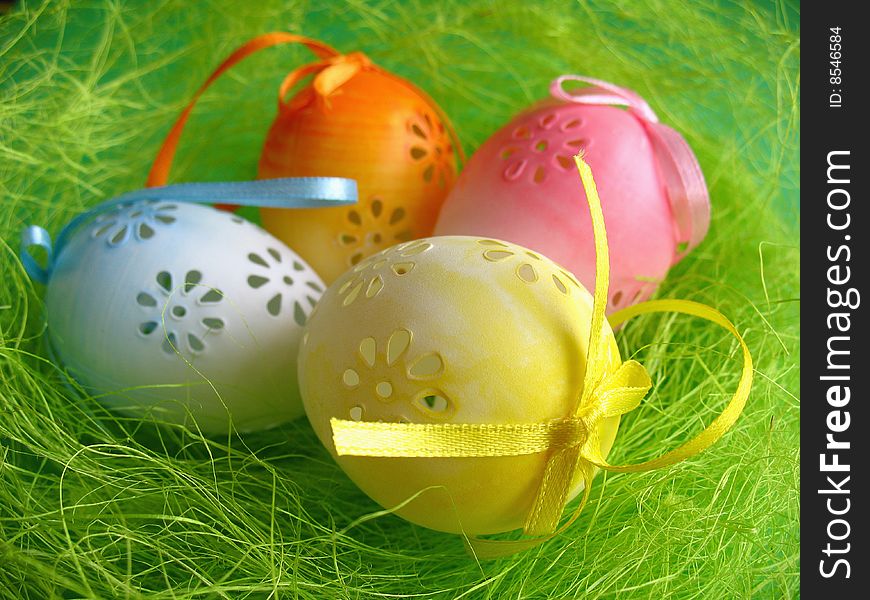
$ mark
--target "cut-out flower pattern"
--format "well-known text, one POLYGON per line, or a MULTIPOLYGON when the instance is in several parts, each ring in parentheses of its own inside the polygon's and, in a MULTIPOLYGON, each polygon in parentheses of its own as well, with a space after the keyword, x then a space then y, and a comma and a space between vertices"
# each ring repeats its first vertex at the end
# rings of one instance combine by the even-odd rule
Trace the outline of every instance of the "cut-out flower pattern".
POLYGON ((549 171, 554 168, 564 171, 569 171, 574 168, 573 156, 582 149, 589 149, 590 141, 582 136, 583 120, 571 115, 560 115, 554 111, 539 116, 534 124, 521 124, 513 130, 510 141, 503 147, 499 155, 506 164, 502 172, 504 180, 512 182, 518 181, 525 175, 533 184, 540 184, 546 181, 549 176, 549 171))
MULTIPOLYGON (((562 294, 569 295, 571 286, 581 290, 585 289, 572 273, 556 265, 556 270, 542 262, 541 256, 531 251, 496 240, 484 239, 478 240, 478 244, 484 247, 483 258, 488 261, 498 263, 510 259, 516 261, 517 265, 515 273, 520 280, 530 284, 540 281, 549 282, 562 294)), ((610 312, 627 306, 637 301, 645 293, 650 291, 656 284, 654 279, 652 284, 647 282, 624 284, 620 286, 611 286, 607 310, 610 312)))
POLYGON ((161 349, 169 355, 184 350, 195 354, 206 350, 206 337, 221 332, 225 326, 225 322, 213 309, 223 301, 223 295, 219 290, 202 285, 202 272, 190 269, 184 276, 183 281, 177 283, 170 271, 159 271, 149 289, 141 291, 136 295, 136 303, 143 309, 145 316, 138 326, 139 334, 148 337, 157 336, 162 337, 161 349))
POLYGON ((305 324, 310 312, 324 291, 321 285, 313 279, 311 271, 299 260, 288 257, 276 248, 267 247, 263 252, 249 252, 247 258, 252 269, 246 280, 248 286, 262 294, 265 301, 265 310, 274 317, 279 316, 283 310, 292 310, 294 320, 300 327, 305 324), (303 286, 303 294, 289 294, 290 290, 298 286, 303 286), (292 299, 292 309, 285 300, 285 294, 292 299), (303 295, 309 306, 304 306, 300 299, 303 295))
POLYGON ((346 230, 339 235, 338 243, 346 251, 349 267, 358 264, 361 260, 397 243, 410 240, 413 236, 405 208, 398 206, 389 208, 379 196, 370 197, 367 203, 350 209, 346 216, 346 230))
POLYGON ((354 420, 361 420, 369 413, 378 420, 398 419, 407 421, 408 414, 439 420, 449 419, 455 412, 456 407, 443 391, 430 385, 444 373, 446 366, 443 357, 437 352, 426 352, 411 359, 407 357, 413 335, 411 331, 400 328, 393 331, 386 343, 379 346, 374 337, 367 337, 361 340, 356 350, 357 363, 344 370, 340 377, 342 385, 350 391, 358 392, 359 402, 349 408, 349 417, 354 420))
POLYGON ((454 150, 448 134, 442 121, 428 112, 419 112, 408 120, 407 129, 411 139, 409 153, 411 160, 421 165, 423 169, 421 174, 424 182, 429 183, 436 182, 439 187, 444 189, 452 179, 454 174, 452 160, 454 150))
POLYGON ((143 241, 154 237, 158 229, 175 223, 177 219, 173 212, 178 209, 176 204, 147 200, 126 204, 121 204, 110 211, 99 215, 95 218, 92 233, 93 238, 104 237, 109 247, 119 247, 124 245, 132 238, 143 241))
POLYGON ((573 286, 579 289, 584 289, 574 276, 574 275, 564 269, 559 268, 553 269, 551 265, 544 262, 541 256, 536 253, 523 248, 496 240, 482 239, 477 243, 484 248, 482 255, 485 260, 496 263, 510 259, 518 263, 515 272, 518 279, 526 283, 531 284, 541 281, 550 282, 562 295, 570 295, 569 287, 573 286))
POLYGON ((357 264, 352 271, 352 276, 339 286, 339 295, 342 299, 342 306, 349 306, 359 297, 373 298, 379 294, 386 284, 386 278, 391 276, 402 277, 412 272, 416 265, 412 258, 432 248, 432 244, 424 240, 417 240, 396 245, 357 264))

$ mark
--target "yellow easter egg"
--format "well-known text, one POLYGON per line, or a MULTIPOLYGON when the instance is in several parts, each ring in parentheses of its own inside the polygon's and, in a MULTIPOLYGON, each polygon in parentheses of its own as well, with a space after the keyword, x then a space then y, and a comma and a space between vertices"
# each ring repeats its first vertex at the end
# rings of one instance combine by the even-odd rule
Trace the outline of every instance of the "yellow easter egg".
MULTIPOLYGON (((382 422, 504 424, 539 423, 568 416, 582 392, 593 299, 569 272, 539 254, 508 242, 461 236, 427 238, 400 244, 367 258, 338 278, 325 292, 308 321, 299 360, 300 389, 307 415, 319 438, 350 478, 368 495, 386 509, 405 503, 396 514, 420 525, 441 531, 479 535, 522 528, 540 484, 549 453, 502 457, 400 458, 336 456, 329 418, 382 422)), ((599 430, 602 456, 608 455, 618 429, 619 417, 602 419, 599 430)), ((605 322, 603 331, 609 371, 621 363, 611 329, 605 322)), ((583 481, 574 480, 571 497, 582 491, 583 481)))

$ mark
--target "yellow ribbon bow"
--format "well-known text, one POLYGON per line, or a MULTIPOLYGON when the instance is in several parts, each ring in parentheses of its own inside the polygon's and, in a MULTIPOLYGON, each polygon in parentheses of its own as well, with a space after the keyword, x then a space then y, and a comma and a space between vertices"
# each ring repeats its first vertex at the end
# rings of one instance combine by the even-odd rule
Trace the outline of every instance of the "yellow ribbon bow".
POLYGON ((591 171, 580 154, 575 157, 590 209, 596 252, 596 280, 583 391, 569 417, 545 423, 521 424, 426 424, 363 422, 331 419, 334 445, 339 455, 382 457, 468 457, 521 455, 542 452, 550 453, 533 505, 522 532, 535 537, 517 540, 466 539, 469 550, 481 558, 493 558, 512 554, 540 544, 565 530, 579 515, 588 499, 595 468, 618 472, 641 472, 669 466, 701 452, 720 438, 741 414, 750 391, 752 379, 752 360, 747 346, 733 324, 719 312, 704 304, 683 300, 662 300, 646 302, 621 310, 610 317, 609 322, 614 327, 638 315, 659 312, 675 312, 702 318, 725 328, 736 338, 743 352, 743 369, 737 389, 722 413, 700 433, 684 444, 654 459, 635 465, 610 465, 601 454, 598 425, 602 419, 626 414, 636 408, 651 386, 650 378, 642 365, 633 360, 626 361, 613 371, 607 371, 606 347, 602 335, 609 282, 609 253, 600 201, 591 171), (566 523, 556 530, 571 490, 578 477, 584 481, 583 497, 566 523))

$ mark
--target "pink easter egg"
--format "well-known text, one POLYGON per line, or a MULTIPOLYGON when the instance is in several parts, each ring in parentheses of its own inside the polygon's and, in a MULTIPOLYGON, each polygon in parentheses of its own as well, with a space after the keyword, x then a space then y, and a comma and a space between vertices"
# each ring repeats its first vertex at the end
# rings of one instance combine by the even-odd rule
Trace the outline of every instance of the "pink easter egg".
POLYGON ((435 235, 475 235, 510 241, 539 252, 572 271, 588 289, 594 289, 595 255, 591 222, 585 196, 572 156, 582 149, 595 177, 603 208, 610 251, 611 282, 608 313, 648 298, 673 266, 704 238, 709 224, 710 203, 700 165, 686 142, 676 131, 661 124, 645 101, 633 92, 599 80, 569 75, 556 79, 551 86, 551 97, 532 106, 490 137, 470 159, 442 208, 435 230, 435 235), (593 84, 569 93, 561 86, 568 80, 593 84))

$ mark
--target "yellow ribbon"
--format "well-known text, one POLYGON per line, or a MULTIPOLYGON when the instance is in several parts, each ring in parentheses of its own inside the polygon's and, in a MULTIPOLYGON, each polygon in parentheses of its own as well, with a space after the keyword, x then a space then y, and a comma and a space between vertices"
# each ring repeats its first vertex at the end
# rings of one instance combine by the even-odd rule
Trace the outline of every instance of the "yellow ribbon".
POLYGON ((523 528, 524 534, 536 537, 516 540, 465 539, 470 551, 480 558, 493 558, 512 554, 538 545, 567 529, 577 518, 588 500, 595 467, 616 472, 641 472, 673 465, 704 450, 720 438, 734 423, 742 411, 750 391, 753 371, 749 350, 736 328, 724 315, 707 305, 685 300, 661 300, 642 303, 619 311, 608 319, 614 327, 638 315, 660 312, 675 312, 702 318, 723 327, 736 338, 743 352, 743 370, 737 389, 721 414, 700 433, 684 444, 654 459, 634 465, 610 465, 601 454, 598 426, 602 419, 625 414, 636 408, 651 386, 650 378, 642 365, 630 359, 609 373, 605 342, 602 336, 609 282, 609 253, 600 201, 591 171, 580 154, 575 159, 590 208, 596 253, 596 279, 583 390, 569 416, 546 423, 518 424, 424 424, 361 422, 331 419, 334 444, 339 455, 386 457, 459 457, 510 456, 546 452, 550 453, 535 500, 523 528), (559 522, 573 484, 579 476, 584 480, 583 497, 568 520, 559 528, 559 522))

